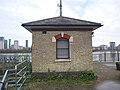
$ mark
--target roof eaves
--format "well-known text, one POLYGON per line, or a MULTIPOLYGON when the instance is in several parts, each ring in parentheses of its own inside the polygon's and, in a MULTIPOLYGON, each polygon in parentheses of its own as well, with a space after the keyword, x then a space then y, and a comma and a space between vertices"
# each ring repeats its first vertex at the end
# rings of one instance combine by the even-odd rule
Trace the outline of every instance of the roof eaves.
POLYGON ((82 24, 84 25, 80 24, 82 25, 76 24, 48 24, 36 25, 27 25, 23 24, 20 26, 24 26, 22 27, 27 26, 104 26, 100 24, 92 25, 88 25, 82 24))

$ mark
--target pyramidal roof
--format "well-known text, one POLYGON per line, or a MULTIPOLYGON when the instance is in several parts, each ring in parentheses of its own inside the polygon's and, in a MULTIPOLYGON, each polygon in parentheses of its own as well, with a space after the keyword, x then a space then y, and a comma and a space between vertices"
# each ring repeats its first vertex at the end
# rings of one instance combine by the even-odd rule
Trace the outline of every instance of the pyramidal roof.
POLYGON ((22 26, 29 30, 29 29, 36 28, 54 28, 55 26, 59 26, 59 28, 65 28, 65 26, 68 26, 66 28, 79 28, 84 26, 85 28, 85 26, 88 27, 86 26, 97 27, 93 29, 96 29, 102 26, 101 23, 92 22, 78 19, 66 17, 60 16, 57 17, 50 18, 46 19, 40 20, 35 21, 22 24, 22 26), (75 27, 76 26, 78 27, 75 27))

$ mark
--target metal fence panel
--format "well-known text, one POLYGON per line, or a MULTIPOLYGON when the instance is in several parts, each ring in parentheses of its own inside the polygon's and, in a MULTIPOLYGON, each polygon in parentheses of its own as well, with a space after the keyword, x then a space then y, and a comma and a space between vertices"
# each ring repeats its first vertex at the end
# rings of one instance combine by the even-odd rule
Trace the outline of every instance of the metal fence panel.
POLYGON ((102 62, 115 62, 120 60, 120 52, 108 52, 94 53, 93 51, 93 61, 102 62))

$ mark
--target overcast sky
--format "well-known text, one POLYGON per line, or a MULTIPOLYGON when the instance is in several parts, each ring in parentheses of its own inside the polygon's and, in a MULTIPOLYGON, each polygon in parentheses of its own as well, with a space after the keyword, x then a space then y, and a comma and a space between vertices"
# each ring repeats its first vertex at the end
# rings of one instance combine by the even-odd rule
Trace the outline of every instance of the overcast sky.
MULTIPOLYGON (((39 20, 47 18, 59 16, 59 9, 57 6, 57 5, 59 2, 59 0, 1 0, 0 3, 0 22, 1 20, 0 27, 0 36, 6 37, 4 38, 7 39, 12 39, 12 44, 13 42, 13 40, 19 40, 20 45, 25 46, 25 40, 29 40, 29 46, 31 46, 32 40, 32 34, 21 26, 22 23, 25 23, 30 21, 39 20)), ((64 16, 91 21, 95 22, 102 23, 104 26, 94 31, 93 44, 93 46, 98 46, 104 44, 109 45, 109 41, 110 42, 116 41, 116 45, 120 44, 120 32, 119 28, 120 24, 120 0, 63 0, 63 16, 64 16)))

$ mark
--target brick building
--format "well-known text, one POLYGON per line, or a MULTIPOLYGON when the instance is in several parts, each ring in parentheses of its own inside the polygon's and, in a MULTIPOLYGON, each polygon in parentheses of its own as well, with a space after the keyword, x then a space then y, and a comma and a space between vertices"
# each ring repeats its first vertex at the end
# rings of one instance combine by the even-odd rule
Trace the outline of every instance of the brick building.
POLYGON ((41 20, 30 22, 22 24, 22 26, 32 33, 32 71, 33 73, 44 72, 49 72, 47 71, 56 72, 71 72, 75 71, 92 70, 93 66, 92 65, 92 31, 102 26, 100 23, 91 22, 77 19, 66 17, 61 16, 57 17, 41 20))

